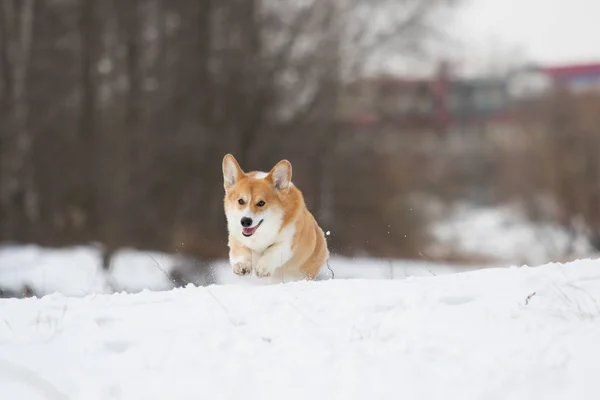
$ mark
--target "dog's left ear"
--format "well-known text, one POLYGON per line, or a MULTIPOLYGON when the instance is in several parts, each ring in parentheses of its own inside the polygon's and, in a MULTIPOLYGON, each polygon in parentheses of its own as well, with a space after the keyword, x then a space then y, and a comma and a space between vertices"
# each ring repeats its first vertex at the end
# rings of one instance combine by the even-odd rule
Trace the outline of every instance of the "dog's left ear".
POLYGON ((289 186, 291 182, 292 176, 292 166, 290 162, 286 160, 281 160, 283 161, 278 162, 269 173, 267 177, 273 184, 277 190, 286 190, 289 186))

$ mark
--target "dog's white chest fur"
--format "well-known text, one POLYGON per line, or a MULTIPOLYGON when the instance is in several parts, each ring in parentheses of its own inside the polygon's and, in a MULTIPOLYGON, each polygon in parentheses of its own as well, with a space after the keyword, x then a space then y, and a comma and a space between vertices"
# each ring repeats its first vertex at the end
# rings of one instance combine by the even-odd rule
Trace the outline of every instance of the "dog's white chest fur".
POLYGON ((274 241, 265 246, 265 243, 261 243, 256 247, 247 246, 252 250, 253 256, 253 265, 257 265, 258 259, 266 257, 273 262, 269 263, 274 265, 273 270, 279 266, 283 265, 293 257, 294 237, 296 229, 294 222, 281 230, 276 236, 274 241))

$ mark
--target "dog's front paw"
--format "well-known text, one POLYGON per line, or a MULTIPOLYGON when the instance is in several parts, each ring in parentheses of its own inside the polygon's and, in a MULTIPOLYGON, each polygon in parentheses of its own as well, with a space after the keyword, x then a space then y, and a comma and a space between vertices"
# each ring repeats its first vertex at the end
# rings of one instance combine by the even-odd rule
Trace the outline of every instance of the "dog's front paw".
POLYGON ((255 269, 255 273, 257 277, 261 278, 268 277, 271 275, 271 271, 263 265, 259 264, 255 269))
POLYGON ((232 265, 233 272, 238 275, 242 275, 241 276, 249 274, 252 270, 252 266, 250 262, 237 262, 232 265))

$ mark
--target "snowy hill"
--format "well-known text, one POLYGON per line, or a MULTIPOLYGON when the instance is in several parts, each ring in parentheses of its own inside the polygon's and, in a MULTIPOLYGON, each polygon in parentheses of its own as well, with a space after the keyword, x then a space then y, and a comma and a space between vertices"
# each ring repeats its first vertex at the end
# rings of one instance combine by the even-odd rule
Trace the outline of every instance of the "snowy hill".
POLYGON ((294 283, 263 287, 233 285, 182 288, 169 291, 132 294, 92 295, 78 299, 55 294, 40 299, 0 300, 0 398, 7 399, 281 399, 600 399, 600 262, 589 260, 531 268, 490 269, 442 276, 414 277, 401 280, 342 280, 294 283))

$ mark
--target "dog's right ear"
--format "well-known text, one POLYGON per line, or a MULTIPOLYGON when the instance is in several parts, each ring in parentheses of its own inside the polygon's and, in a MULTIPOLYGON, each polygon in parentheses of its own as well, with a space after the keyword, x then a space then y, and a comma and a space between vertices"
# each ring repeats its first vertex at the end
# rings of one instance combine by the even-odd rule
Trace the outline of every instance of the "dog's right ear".
POLYGON ((231 188, 245 175, 243 171, 236 160, 233 155, 227 154, 224 158, 222 164, 223 173, 224 181, 224 185, 225 189, 231 188))

